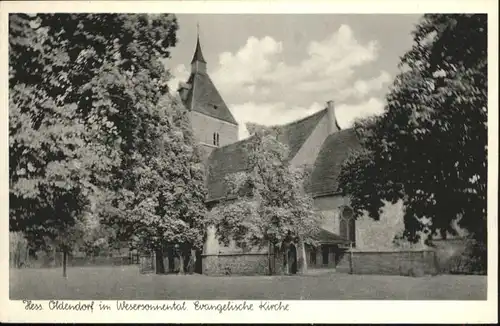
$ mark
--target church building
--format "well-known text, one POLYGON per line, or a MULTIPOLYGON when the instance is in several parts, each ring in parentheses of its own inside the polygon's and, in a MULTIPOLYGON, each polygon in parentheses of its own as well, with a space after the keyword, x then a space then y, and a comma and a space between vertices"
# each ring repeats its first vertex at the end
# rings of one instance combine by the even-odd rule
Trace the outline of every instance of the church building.
MULTIPOLYGON (((341 129, 336 118, 334 101, 328 101, 323 110, 302 119, 278 127, 279 140, 288 146, 290 151, 290 165, 297 167, 307 165, 312 167, 311 179, 306 190, 313 197, 315 210, 324 217, 322 229, 318 236, 321 246, 300 248, 299 244, 292 244, 290 255, 305 257, 306 269, 347 269, 349 264, 342 258, 347 248, 370 258, 370 252, 394 251, 393 239, 403 228, 401 205, 387 205, 380 221, 374 221, 365 216, 355 219, 349 206, 349 199, 338 190, 338 178, 341 166, 351 150, 359 148, 360 144, 353 129, 341 129)), ((191 73, 186 83, 180 83, 178 91, 183 103, 190 112, 195 137, 204 151, 207 170, 207 187, 208 193, 206 202, 209 209, 216 205, 226 194, 224 176, 247 170, 248 158, 244 146, 250 139, 238 140, 238 124, 211 79, 207 72, 207 63, 203 56, 199 36, 191 63, 191 73)), ((276 266, 270 265, 268 249, 245 251, 235 246, 225 247, 218 242, 214 230, 209 228, 202 255, 203 274, 213 275, 222 274, 250 274, 297 273, 297 266, 277 266, 285 261, 279 257, 275 257, 276 266)))

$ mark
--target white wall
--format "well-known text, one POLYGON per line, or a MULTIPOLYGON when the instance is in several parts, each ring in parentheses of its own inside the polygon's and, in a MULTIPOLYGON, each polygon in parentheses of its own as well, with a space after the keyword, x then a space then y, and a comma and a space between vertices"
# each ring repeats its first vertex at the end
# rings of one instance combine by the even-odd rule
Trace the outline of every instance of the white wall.
POLYGON ((219 133, 219 146, 221 147, 236 142, 238 139, 238 126, 203 114, 195 111, 190 111, 190 115, 194 136, 197 141, 203 143, 210 145, 213 145, 213 133, 219 133))

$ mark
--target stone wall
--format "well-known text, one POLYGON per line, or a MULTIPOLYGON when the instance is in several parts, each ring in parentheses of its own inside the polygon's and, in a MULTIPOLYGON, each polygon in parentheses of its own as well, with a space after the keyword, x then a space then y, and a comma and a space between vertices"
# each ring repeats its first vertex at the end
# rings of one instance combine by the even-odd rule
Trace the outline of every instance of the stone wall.
MULTIPOLYGON (((230 254, 266 254, 267 256, 268 249, 267 245, 257 246, 250 248, 244 248, 246 249, 239 248, 234 240, 231 240, 227 246, 219 242, 218 239, 215 228, 214 226, 208 226, 205 240, 203 250, 203 254, 207 255, 230 254)), ((207 216, 210 218, 209 214, 213 214, 213 211, 209 211, 207 216)))
POLYGON ((413 276, 434 275, 439 273, 435 252, 431 250, 414 250, 412 251, 358 251, 346 252, 341 262, 337 267, 337 271, 348 272, 356 274, 400 275, 407 276, 413 276))
POLYGON ((455 239, 449 239, 445 240, 441 239, 432 241, 433 246, 436 253, 437 262, 439 269, 441 273, 447 273, 454 272, 457 268, 457 264, 461 264, 462 255, 466 252, 467 248, 467 240, 464 238, 459 238, 455 239))
POLYGON ((384 250, 397 249, 393 243, 394 237, 402 232, 404 228, 403 211, 403 206, 401 201, 395 204, 386 203, 382 209, 382 213, 379 220, 377 221, 371 218, 366 214, 356 220, 356 248, 363 250, 384 250))
MULTIPOLYGON (((399 248, 394 245, 393 241, 395 236, 400 234, 404 230, 403 211, 403 206, 401 201, 395 204, 387 203, 382 209, 382 213, 378 221, 374 220, 365 214, 356 219, 355 226, 355 230, 356 248, 362 250, 395 250, 399 248)), ((318 197, 314 199, 314 207, 323 217, 322 227, 326 230, 340 235, 339 209, 341 206, 350 204, 348 197, 337 195, 318 197)), ((412 249, 424 249, 422 244, 412 245, 412 249)))
POLYGON ((234 254, 204 255, 202 256, 203 268, 203 274, 208 275, 269 275, 269 258, 268 254, 254 253, 236 253, 234 254))

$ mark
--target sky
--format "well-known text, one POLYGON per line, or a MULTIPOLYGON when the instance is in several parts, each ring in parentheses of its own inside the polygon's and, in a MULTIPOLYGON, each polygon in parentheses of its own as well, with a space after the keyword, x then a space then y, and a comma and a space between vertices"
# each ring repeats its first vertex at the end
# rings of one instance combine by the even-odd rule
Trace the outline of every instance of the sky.
POLYGON ((360 14, 353 15, 313 14, 185 14, 177 16, 179 25, 178 42, 165 64, 173 75, 170 85, 174 92, 177 88, 179 81, 186 81, 190 71, 190 63, 195 49, 198 23, 202 49, 207 65, 208 73, 240 126, 239 139, 247 138, 246 121, 267 125, 285 124, 307 116, 325 108, 326 101, 334 100, 338 122, 341 128, 349 128, 356 119, 382 113, 385 105, 385 95, 397 74, 400 57, 412 47, 412 32, 421 15, 396 14, 378 15, 360 14))

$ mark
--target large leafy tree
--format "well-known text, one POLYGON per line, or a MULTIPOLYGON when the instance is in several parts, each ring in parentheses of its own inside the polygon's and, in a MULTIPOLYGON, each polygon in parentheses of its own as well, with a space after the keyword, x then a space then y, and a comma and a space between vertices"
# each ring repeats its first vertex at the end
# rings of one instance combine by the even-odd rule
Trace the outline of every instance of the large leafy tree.
POLYGON ((104 207, 103 203, 125 186, 134 187, 134 179, 127 176, 139 153, 156 150, 149 141, 149 126, 157 120, 156 104, 167 91, 168 73, 159 59, 169 57, 169 48, 175 45, 177 24, 173 15, 62 14, 25 15, 14 14, 9 16, 9 129, 10 229, 23 231, 33 244, 42 246, 47 238, 60 243, 65 255, 82 229, 78 223, 94 201, 97 212, 104 207))
POLYGON ((456 234, 456 225, 468 231, 478 244, 486 244, 487 152, 487 15, 470 14, 452 15, 433 14, 423 16, 413 33, 414 40, 413 47, 401 58, 401 72, 396 78, 388 95, 385 113, 378 117, 359 122, 355 126, 364 148, 350 157, 344 165, 340 179, 341 187, 352 199, 352 205, 358 216, 366 210, 373 219, 379 219, 384 201, 395 202, 403 199, 404 207, 405 237, 415 242, 422 234, 435 235, 456 234))
MULTIPOLYGON (((288 147, 276 139, 277 130, 265 128, 252 128, 255 132, 246 146, 249 167, 247 171, 231 175, 226 178, 228 189, 226 198, 213 209, 211 222, 215 227, 218 238, 223 244, 228 245, 233 241, 241 247, 258 247, 268 244, 270 252, 274 250, 285 250, 290 243, 300 244, 301 248, 305 243, 316 244, 315 236, 320 226, 320 217, 313 212, 313 200, 304 190, 304 185, 308 175, 306 169, 290 167, 288 161, 288 147)), ((304 247, 300 249, 299 268, 305 269, 304 247)))
POLYGON ((128 178, 134 184, 123 188, 115 197, 107 211, 108 220, 120 231, 120 237, 130 238, 135 246, 156 252, 158 273, 166 272, 163 263, 164 249, 168 246, 178 245, 177 253, 180 260, 180 273, 184 272, 185 258, 192 258, 191 251, 202 248, 205 231, 205 195, 204 170, 199 149, 195 144, 187 111, 184 106, 168 96, 159 101, 157 108, 157 121, 149 126, 151 150, 137 153, 133 157, 134 165, 128 172, 128 178))

